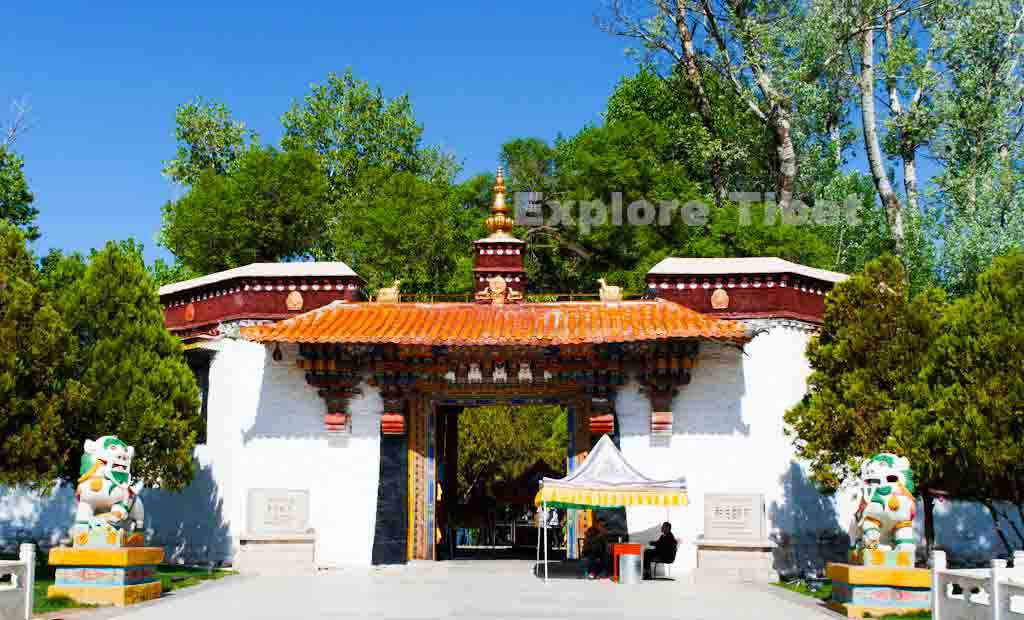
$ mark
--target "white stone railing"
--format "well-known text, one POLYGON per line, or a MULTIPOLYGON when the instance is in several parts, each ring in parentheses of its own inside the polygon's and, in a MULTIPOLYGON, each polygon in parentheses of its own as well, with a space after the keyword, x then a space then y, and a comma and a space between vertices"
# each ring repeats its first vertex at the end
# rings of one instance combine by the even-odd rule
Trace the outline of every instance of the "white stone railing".
POLYGON ((0 582, 0 620, 28 620, 32 619, 35 563, 35 546, 31 544, 22 544, 19 549, 19 560, 0 561, 0 577, 11 575, 10 581, 0 582))
POLYGON ((1006 560, 992 560, 990 569, 971 569, 959 570, 947 569, 946 552, 934 551, 932 555, 932 620, 1024 620, 1024 552, 1014 552, 1014 568, 1008 568, 1006 560), (953 594, 955 588, 959 593, 953 594))

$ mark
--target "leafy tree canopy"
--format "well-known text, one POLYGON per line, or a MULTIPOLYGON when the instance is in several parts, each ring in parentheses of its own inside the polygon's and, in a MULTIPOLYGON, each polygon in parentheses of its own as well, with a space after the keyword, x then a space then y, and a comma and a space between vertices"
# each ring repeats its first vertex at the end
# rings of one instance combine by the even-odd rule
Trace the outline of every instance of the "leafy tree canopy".
POLYGON ((495 485, 515 479, 538 460, 542 460, 554 469, 564 471, 568 436, 568 420, 566 411, 556 406, 531 405, 527 406, 491 406, 467 409, 459 413, 458 430, 458 497, 463 504, 473 497, 492 495, 495 485))
POLYGON ((302 150, 278 151, 271 147, 254 147, 241 154, 229 172, 220 175, 210 168, 202 172, 191 190, 183 197, 164 206, 160 240, 179 260, 183 269, 202 274, 262 261, 271 262, 308 256, 319 239, 327 218, 326 199, 327 185, 315 154, 302 150))
POLYGON ((44 488, 60 474, 73 448, 68 439, 72 429, 66 418, 84 400, 84 389, 77 380, 67 378, 76 346, 71 332, 53 303, 52 297, 40 286, 39 275, 22 233, 9 224, 0 222, 0 484, 10 485, 23 483, 44 488))
MULTIPOLYGON (((825 490, 834 490, 854 471, 863 457, 885 450, 904 454, 921 439, 914 429, 906 429, 897 423, 926 403, 919 373, 930 361, 930 346, 937 336, 944 307, 944 295, 934 288, 912 297, 902 264, 890 254, 868 263, 864 271, 835 286, 827 298, 823 330, 808 346, 807 354, 812 370, 808 383, 808 393, 801 402, 784 415, 794 437, 798 456, 811 461, 812 478, 825 490)), ((917 458, 915 468, 923 488, 934 483, 941 473, 930 471, 917 458)))
POLYGON ((165 164, 164 175, 178 183, 189 185, 196 183, 204 171, 211 170, 218 174, 223 174, 230 170, 235 161, 246 149, 246 142, 253 143, 258 137, 255 132, 247 129, 244 122, 232 120, 230 111, 224 103, 199 98, 176 107, 176 123, 175 136, 178 145, 176 157, 165 164))
POLYGON ((929 360, 922 373, 926 387, 927 404, 903 420, 895 430, 902 435, 915 434, 919 439, 912 443, 918 461, 958 497, 983 501, 1006 500, 1018 505, 1024 504, 1024 417, 1024 332, 1021 328, 1024 312, 1024 253, 1017 251, 997 259, 980 275, 974 292, 958 300, 949 307, 937 329, 929 360))
POLYGON ((20 228, 27 239, 31 241, 39 237, 39 230, 35 223, 39 212, 34 206, 34 196, 30 191, 24 172, 24 163, 23 159, 7 147, 0 145, 0 222, 6 222, 20 228))
POLYGON ((416 121, 408 95, 387 99, 380 90, 361 80, 356 79, 349 67, 342 77, 330 72, 325 83, 312 85, 311 92, 300 102, 296 101, 281 118, 285 133, 281 145, 287 150, 300 149, 312 151, 320 156, 327 175, 332 202, 343 201, 358 189, 367 190, 360 178, 365 171, 373 169, 395 172, 407 172, 435 179, 451 179, 456 169, 451 158, 421 144, 423 127, 416 121))
POLYGON ((198 388, 183 356, 180 341, 166 330, 156 288, 143 263, 141 246, 130 241, 117 244, 109 241, 103 249, 93 252, 83 270, 81 257, 51 255, 47 260, 47 280, 52 284, 60 282, 63 288, 52 290, 56 305, 74 339, 67 375, 80 383, 87 398, 78 399, 69 409, 61 442, 69 456, 62 464, 62 476, 69 480, 77 478, 77 458, 86 439, 113 433, 137 449, 138 456, 132 468, 145 482, 171 489, 181 488, 192 480, 192 453, 200 423, 198 388))
POLYGON ((394 279, 402 279, 402 293, 464 293, 472 288, 472 242, 485 235, 482 211, 466 202, 468 189, 442 182, 428 180, 409 172, 392 172, 380 169, 364 171, 361 181, 373 190, 360 191, 351 203, 355 208, 343 212, 333 232, 332 244, 341 250, 341 257, 366 280, 371 290, 391 284, 394 279))
POLYGON ((646 117, 665 130, 668 136, 666 156, 684 167, 689 178, 700 179, 705 193, 710 193, 710 165, 716 157, 721 164, 723 176, 730 191, 775 191, 771 170, 772 144, 770 135, 749 108, 716 73, 707 73, 705 90, 712 104, 714 136, 698 119, 690 84, 675 70, 663 79, 651 65, 642 65, 636 74, 622 79, 608 100, 605 116, 606 123, 628 120, 636 116, 646 117))
POLYGON ((158 287, 198 277, 202 274, 196 272, 177 260, 170 263, 158 257, 153 263, 148 266, 148 271, 156 286, 158 287))
POLYGON ((547 153, 535 143, 514 142, 505 146, 506 160, 510 162, 514 189, 544 188, 544 198, 570 210, 573 221, 558 221, 550 204, 544 205, 540 225, 523 228, 517 234, 529 241, 527 259, 532 290, 590 292, 596 290, 595 278, 602 277, 641 292, 645 272, 665 256, 733 256, 776 255, 815 266, 831 267, 831 253, 822 234, 812 226, 789 226, 780 215, 766 218, 764 205, 756 205, 748 212, 729 202, 717 209, 704 186, 690 175, 686 165, 674 159, 676 134, 645 115, 637 114, 596 127, 586 128, 571 138, 560 141, 547 153), (633 209, 638 216, 647 215, 648 224, 633 225, 628 222, 633 209), (662 205, 670 209, 667 221, 661 221, 662 205), (519 171, 526 169, 533 177, 527 182, 519 171), (587 226, 581 215, 590 214, 591 224, 587 226), (529 155, 540 158, 541 162, 529 162, 529 155), (630 206, 641 201, 648 206, 630 206), (541 173, 550 169, 550 177, 541 173))

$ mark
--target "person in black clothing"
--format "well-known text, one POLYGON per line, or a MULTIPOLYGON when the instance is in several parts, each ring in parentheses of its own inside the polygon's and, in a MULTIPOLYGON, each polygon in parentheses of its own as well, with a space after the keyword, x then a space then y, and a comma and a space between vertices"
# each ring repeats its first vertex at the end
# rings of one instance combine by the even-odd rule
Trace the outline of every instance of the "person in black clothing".
POLYGON ((671 524, 668 522, 664 522, 661 528, 661 535, 658 540, 650 542, 651 548, 644 555, 644 578, 649 580, 652 576, 652 564, 656 562, 659 563, 669 564, 674 562, 676 555, 678 546, 678 542, 671 532, 671 524))
POLYGON ((611 557, 608 551, 608 532, 603 519, 597 518, 585 534, 582 556, 587 577, 593 579, 607 576, 611 562, 611 557))

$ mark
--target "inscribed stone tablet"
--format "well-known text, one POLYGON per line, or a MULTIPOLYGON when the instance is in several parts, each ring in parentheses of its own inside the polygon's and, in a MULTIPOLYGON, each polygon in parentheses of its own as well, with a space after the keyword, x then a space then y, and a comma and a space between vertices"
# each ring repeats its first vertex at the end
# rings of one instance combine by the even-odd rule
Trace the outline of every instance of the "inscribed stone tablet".
POLYGON ((305 490, 271 489, 250 489, 248 493, 247 526, 249 533, 305 533, 309 526, 309 493, 305 490))
POLYGON ((704 538, 711 540, 746 541, 765 540, 766 530, 763 495, 706 494, 704 506, 704 538))

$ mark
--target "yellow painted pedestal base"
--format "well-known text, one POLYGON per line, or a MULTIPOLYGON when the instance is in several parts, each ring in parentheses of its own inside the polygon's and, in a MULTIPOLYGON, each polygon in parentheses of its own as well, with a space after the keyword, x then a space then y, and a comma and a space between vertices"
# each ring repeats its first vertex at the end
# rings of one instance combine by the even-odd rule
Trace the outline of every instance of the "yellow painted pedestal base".
POLYGON ((156 547, 90 548, 53 548, 49 554, 49 564, 55 567, 55 584, 49 587, 47 594, 51 597, 66 597, 80 603, 89 604, 126 606, 161 597, 162 587, 155 570, 164 557, 163 548, 156 547))
POLYGON ((926 611, 931 607, 931 574, 929 570, 910 567, 866 566, 860 565, 828 563, 827 574, 832 581, 832 597, 827 606, 851 618, 878 617, 926 611))
POLYGON ((127 606, 158 598, 162 595, 162 585, 160 581, 142 584, 122 586, 107 586, 103 587, 83 586, 51 585, 46 592, 48 597, 66 597, 80 603, 102 605, 127 606))
POLYGON ((885 616, 911 614, 927 610, 927 608, 915 609, 908 609, 881 607, 877 607, 829 601, 826 606, 850 618, 868 618, 866 617, 880 618, 885 616))

